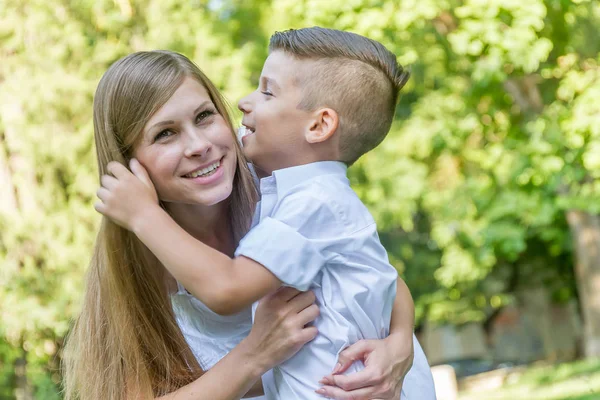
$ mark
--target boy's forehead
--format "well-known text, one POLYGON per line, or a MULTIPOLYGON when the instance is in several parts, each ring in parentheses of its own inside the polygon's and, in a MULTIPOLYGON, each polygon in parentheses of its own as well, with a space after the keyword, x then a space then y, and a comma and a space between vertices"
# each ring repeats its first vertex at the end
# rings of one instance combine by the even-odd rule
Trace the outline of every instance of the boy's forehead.
POLYGON ((311 60, 300 60, 289 54, 283 51, 277 50, 270 53, 263 66, 262 74, 262 78, 272 81, 274 81, 280 85, 285 85, 290 83, 294 84, 298 81, 299 74, 303 68, 309 67, 307 64, 311 62, 311 60))

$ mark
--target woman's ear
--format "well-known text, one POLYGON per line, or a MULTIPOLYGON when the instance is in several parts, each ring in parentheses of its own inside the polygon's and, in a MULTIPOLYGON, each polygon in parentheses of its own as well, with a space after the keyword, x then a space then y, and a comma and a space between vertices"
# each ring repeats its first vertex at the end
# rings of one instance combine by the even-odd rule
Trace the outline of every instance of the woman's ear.
POLYGON ((332 137, 337 130, 339 123, 339 118, 337 113, 335 110, 328 108, 323 108, 315 111, 315 119, 305 135, 307 142, 312 144, 326 141, 332 137))

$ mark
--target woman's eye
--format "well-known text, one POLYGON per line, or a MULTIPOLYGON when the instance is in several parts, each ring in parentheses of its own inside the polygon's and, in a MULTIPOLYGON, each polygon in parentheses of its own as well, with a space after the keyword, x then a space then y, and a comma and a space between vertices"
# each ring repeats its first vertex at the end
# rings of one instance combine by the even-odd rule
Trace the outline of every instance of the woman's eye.
POLYGON ((215 114, 215 112, 211 110, 207 110, 200 112, 196 117, 196 122, 198 123, 203 121, 215 114))
POLYGON ((157 141, 171 136, 174 133, 169 129, 165 129, 157 134, 154 138, 155 143, 157 141))

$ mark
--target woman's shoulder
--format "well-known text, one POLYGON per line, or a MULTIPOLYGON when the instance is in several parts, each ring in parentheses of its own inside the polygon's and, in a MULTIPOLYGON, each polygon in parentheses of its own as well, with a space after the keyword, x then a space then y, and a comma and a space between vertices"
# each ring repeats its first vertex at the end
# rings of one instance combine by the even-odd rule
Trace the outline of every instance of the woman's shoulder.
MULTIPOLYGON (((187 325, 192 324, 199 328, 208 328, 215 329, 223 327, 232 331, 246 331, 251 325, 251 308, 232 315, 220 315, 216 313, 186 290, 181 284, 178 284, 178 290, 170 295, 171 299, 172 308, 178 323, 187 325)), ((215 332, 206 332, 208 335, 215 332)))
POLYGON ((199 300, 188 293, 180 291, 171 294, 171 302, 176 321, 191 349, 203 369, 209 369, 245 338, 250 331, 252 322, 250 311, 227 316, 222 316, 213 312, 199 300))

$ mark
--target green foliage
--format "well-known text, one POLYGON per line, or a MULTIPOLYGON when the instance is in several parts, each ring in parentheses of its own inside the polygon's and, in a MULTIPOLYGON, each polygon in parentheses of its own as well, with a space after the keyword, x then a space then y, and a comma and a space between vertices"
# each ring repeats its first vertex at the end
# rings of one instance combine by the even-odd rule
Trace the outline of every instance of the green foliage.
POLYGON ((516 373, 507 379, 508 384, 502 388, 484 391, 476 391, 463 393, 458 399, 463 400, 567 400, 592 400, 597 398, 600 391, 600 362, 596 360, 582 361, 555 365, 535 366, 516 373))
POLYGON ((38 398, 58 398, 58 363, 63 338, 77 309, 82 291, 82 274, 87 264, 99 218, 92 209, 97 180, 93 148, 91 109, 94 89, 101 75, 115 59, 136 50, 166 48, 182 52, 194 59, 233 103, 256 86, 270 35, 276 30, 316 25, 350 30, 381 41, 411 68, 412 76, 397 107, 397 119, 386 141, 351 168, 351 182, 376 218, 391 259, 407 280, 415 298, 418 319, 463 322, 488 318, 491 312, 511 300, 511 293, 521 285, 546 284, 557 301, 565 301, 576 293, 572 270, 570 239, 563 212, 572 208, 600 212, 600 90, 599 47, 600 5, 597 1, 531 0, 332 0, 325 2, 314 0, 121 0, 41 1, 0 0, 0 265, 0 398, 10 397, 16 382, 13 366, 17 359, 27 360, 29 377, 38 398))

